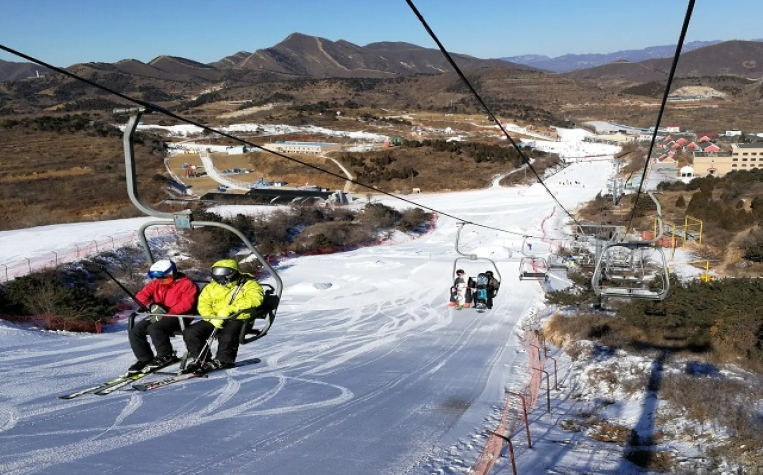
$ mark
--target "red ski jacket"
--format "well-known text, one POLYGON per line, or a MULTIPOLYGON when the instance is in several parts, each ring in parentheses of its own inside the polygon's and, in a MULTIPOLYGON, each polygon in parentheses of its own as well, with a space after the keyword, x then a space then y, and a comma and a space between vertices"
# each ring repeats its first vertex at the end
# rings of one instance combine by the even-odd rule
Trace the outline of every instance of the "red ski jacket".
POLYGON ((159 280, 153 280, 146 285, 141 291, 136 294, 136 298, 143 306, 147 307, 152 303, 157 303, 167 308, 167 313, 177 315, 194 314, 199 290, 195 283, 189 278, 183 274, 178 274, 171 284, 167 285, 162 284, 159 280))

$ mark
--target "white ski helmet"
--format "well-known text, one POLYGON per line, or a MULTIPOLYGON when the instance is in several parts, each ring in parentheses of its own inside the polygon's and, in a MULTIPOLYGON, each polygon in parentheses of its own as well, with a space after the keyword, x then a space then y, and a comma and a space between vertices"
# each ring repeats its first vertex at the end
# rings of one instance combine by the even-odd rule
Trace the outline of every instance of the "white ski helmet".
POLYGON ((173 261, 168 259, 163 259, 165 260, 160 260, 154 263, 149 269, 148 276, 153 279, 160 279, 165 278, 169 276, 174 276, 177 269, 176 265, 173 261))

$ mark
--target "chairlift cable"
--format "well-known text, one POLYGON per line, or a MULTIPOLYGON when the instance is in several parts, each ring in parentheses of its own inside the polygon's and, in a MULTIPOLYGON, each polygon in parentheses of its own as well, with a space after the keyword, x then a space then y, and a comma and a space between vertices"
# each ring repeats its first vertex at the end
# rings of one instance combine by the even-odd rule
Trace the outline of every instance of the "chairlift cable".
POLYGON ((531 164, 529 158, 524 154, 519 146, 511 137, 501 123, 493 113, 455 62, 450 54, 445 48, 412 1, 413 0, 406 0, 407 3, 438 47, 457 74, 492 120, 496 123, 516 151, 518 152, 524 163, 533 173, 539 182, 552 198, 573 221, 576 224, 580 224, 568 210, 564 207, 550 190, 535 169, 531 164))
POLYGON ((322 168, 302 161, 298 159, 266 148, 238 137, 218 130, 191 119, 186 118, 157 105, 132 97, 109 88, 98 83, 80 76, 4 45, 0 43, 0 49, 46 68, 87 84, 91 86, 143 107, 148 111, 156 112, 197 127, 205 131, 210 132, 291 161, 312 169, 382 194, 432 212, 469 224, 486 229, 520 236, 524 236, 527 234, 494 227, 473 222, 448 213, 415 202, 395 194, 346 177, 322 168))
POLYGON ((695 0, 689 0, 684 20, 677 44, 661 103, 646 159, 645 164, 630 216, 626 229, 630 229, 632 223, 634 218, 638 200, 643 188, 650 162, 650 158, 654 148, 658 131, 666 105, 677 66, 685 38, 690 22, 694 7, 695 0))

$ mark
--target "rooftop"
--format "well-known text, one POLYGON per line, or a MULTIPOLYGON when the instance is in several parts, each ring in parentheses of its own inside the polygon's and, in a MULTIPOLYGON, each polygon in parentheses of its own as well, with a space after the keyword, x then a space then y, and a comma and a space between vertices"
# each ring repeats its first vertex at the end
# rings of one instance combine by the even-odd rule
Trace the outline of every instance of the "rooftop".
POLYGON ((763 143, 742 143, 738 144, 731 144, 732 148, 754 148, 758 149, 759 148, 763 148, 763 143))
POLYGON ((337 145, 333 143, 315 142, 309 142, 289 141, 278 141, 273 143, 283 145, 293 145, 314 146, 318 146, 337 145))

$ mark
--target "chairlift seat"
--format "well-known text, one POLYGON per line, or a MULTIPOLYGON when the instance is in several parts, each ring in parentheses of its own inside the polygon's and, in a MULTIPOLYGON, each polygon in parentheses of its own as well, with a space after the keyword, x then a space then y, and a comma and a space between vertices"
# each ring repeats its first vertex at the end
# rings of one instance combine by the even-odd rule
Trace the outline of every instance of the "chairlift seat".
MULTIPOLYGON (((233 319, 242 314, 250 313, 251 314, 247 319, 242 319, 245 323, 239 336, 240 345, 252 342, 265 336, 272 325, 280 299, 275 290, 270 284, 260 284, 266 288, 263 302, 260 306, 243 310, 232 315, 228 318, 233 319), (255 326, 256 320, 265 320, 265 324, 255 326)), ((153 314, 146 312, 133 312, 128 318, 128 331, 132 329, 135 324, 136 319, 141 316, 147 317, 153 314)), ((204 318, 199 315, 181 315, 176 317, 182 320, 189 319, 204 318)), ((183 330, 173 332, 173 336, 183 336, 183 330)), ((181 327, 186 328, 182 322, 181 327)))
MULTIPOLYGON (((645 241, 632 241, 607 244, 599 256, 591 280, 591 285, 596 295, 600 297, 616 297, 636 299, 664 300, 669 292, 670 280, 665 254, 662 248, 655 245, 663 235, 664 228, 661 213, 660 203, 650 191, 649 195, 657 208, 658 231, 653 239, 645 241), (640 287, 625 287, 607 286, 604 281, 635 282, 640 283, 644 280, 644 276, 636 276, 624 273, 612 273, 612 270, 620 268, 623 261, 619 258, 629 252, 629 257, 633 257, 634 253, 643 250, 655 251, 659 254, 661 262, 657 271, 649 276, 649 281, 661 276, 661 288, 657 290, 640 287), (634 277, 638 277, 642 280, 630 280, 634 277)), ((628 266, 624 267, 632 272, 643 273, 644 268, 631 260, 628 266)))
POLYGON ((619 281, 634 282, 638 283, 644 281, 640 276, 627 275, 609 274, 606 279, 613 281, 619 281))
POLYGON ((668 290, 658 291, 654 291, 649 289, 639 288, 615 288, 610 287, 601 289, 601 297, 626 297, 635 299, 663 300, 668 290))

